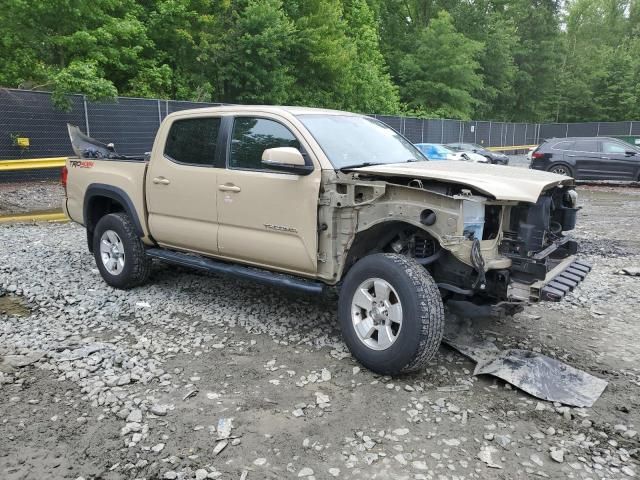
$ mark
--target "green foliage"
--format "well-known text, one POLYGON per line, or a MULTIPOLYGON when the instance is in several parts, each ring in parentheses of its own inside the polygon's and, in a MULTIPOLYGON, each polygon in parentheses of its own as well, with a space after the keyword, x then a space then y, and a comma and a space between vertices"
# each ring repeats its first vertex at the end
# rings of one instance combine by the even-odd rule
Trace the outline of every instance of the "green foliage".
POLYGON ((226 101, 244 103, 267 104, 280 104, 288 102, 290 90, 295 81, 289 59, 292 39, 295 33, 293 22, 285 15, 280 0, 250 0, 246 7, 239 14, 223 46, 220 61, 219 78, 223 84, 220 99, 226 101))
POLYGON ((297 104, 375 113, 410 113, 421 116, 527 121, 623 120, 640 117, 640 0, 128 0, 0 0, 0 86, 53 91, 53 99, 60 108, 68 107, 65 93, 83 93, 91 99, 109 100, 118 95, 240 103, 297 104))
POLYGON ((51 78, 51 83, 54 87, 53 92, 53 102, 61 109, 66 110, 70 105, 69 100, 65 96, 65 92, 84 92, 90 100, 101 100, 114 98, 117 94, 117 90, 111 81, 105 79, 99 72, 97 65, 94 63, 78 61, 74 60, 66 67, 55 73, 51 78))
POLYGON ((477 102, 473 95, 482 88, 482 76, 478 73, 480 66, 476 59, 482 48, 482 44, 469 39, 455 29, 450 15, 445 11, 441 11, 426 27, 417 32, 415 50, 405 55, 399 65, 399 76, 404 85, 402 92, 404 102, 411 108, 424 112, 429 116, 452 118, 470 119, 477 102))

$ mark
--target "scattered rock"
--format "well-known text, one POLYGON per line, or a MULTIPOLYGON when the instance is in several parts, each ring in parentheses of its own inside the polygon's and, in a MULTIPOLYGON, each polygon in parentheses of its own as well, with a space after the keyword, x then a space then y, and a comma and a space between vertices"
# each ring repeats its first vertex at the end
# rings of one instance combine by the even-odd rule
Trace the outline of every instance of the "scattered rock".
POLYGON ((155 404, 150 407, 149 412, 157 416, 165 416, 167 413, 168 409, 166 405, 155 404))
POLYGON ((631 468, 627 466, 623 466, 621 469, 622 472, 626 475, 630 477, 635 477, 635 473, 631 468))
POLYGON ((223 450, 225 449, 229 442, 226 440, 224 440, 217 443, 213 450, 213 455, 216 456, 223 450))
POLYGON ((539 455, 535 454, 531 454, 529 458, 533 463, 540 467, 544 466, 543 465, 543 462, 539 455))
POLYGON ((634 267, 636 266, 632 267, 626 267, 621 270, 621 273, 625 275, 634 276, 640 276, 640 267, 634 267))
POLYGON ((500 469, 503 468, 495 459, 498 457, 498 448, 491 446, 483 446, 478 454, 478 459, 485 463, 488 467, 500 469))
POLYGON ((564 461, 564 450, 562 449, 552 449, 550 452, 550 456, 555 462, 559 463, 563 463, 564 461))
POLYGON ((159 453, 164 449, 165 445, 164 443, 159 443, 152 447, 151 450, 155 453, 159 453))
POLYGON ((128 422, 142 423, 142 411, 138 409, 133 409, 129 414, 126 420, 128 422))

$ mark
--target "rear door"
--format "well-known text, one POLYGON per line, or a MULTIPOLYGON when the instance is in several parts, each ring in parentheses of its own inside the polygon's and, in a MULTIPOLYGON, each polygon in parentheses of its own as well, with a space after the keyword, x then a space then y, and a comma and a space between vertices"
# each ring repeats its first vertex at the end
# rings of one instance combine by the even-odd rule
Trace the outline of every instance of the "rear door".
POLYGON ((601 161, 599 167, 602 179, 625 180, 635 180, 639 160, 637 155, 633 154, 636 150, 622 142, 603 139, 601 142, 601 161))
POLYGON ((218 230, 216 205, 218 165, 223 157, 217 147, 220 135, 222 118, 218 116, 190 116, 183 118, 177 117, 170 125, 164 126, 159 133, 158 142, 165 138, 162 148, 154 148, 146 178, 146 193, 148 213, 148 224, 152 236, 161 246, 195 251, 207 254, 214 254, 218 252, 217 239, 218 230))
POLYGON ((316 159, 305 153, 311 150, 294 126, 285 119, 273 114, 260 113, 237 116, 233 119, 227 151, 227 168, 220 171, 217 181, 218 191, 217 199, 219 222, 218 242, 220 255, 238 261, 303 274, 315 274, 317 266, 317 215, 321 170, 316 159), (307 162, 315 167, 313 172, 305 176, 268 170, 261 162, 262 153, 266 149, 276 147, 297 147, 306 157, 307 162))
POLYGON ((573 141, 564 153, 566 162, 574 169, 574 177, 580 179, 593 179, 597 178, 597 169, 593 167, 599 162, 601 157, 597 140, 591 139, 578 139, 573 141))

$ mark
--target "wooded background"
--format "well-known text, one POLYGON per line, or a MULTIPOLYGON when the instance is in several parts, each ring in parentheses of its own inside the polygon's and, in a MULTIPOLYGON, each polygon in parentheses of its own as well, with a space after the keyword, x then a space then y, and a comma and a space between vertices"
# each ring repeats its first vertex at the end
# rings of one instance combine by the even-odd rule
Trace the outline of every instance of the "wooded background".
POLYGON ((236 103, 295 104, 326 107, 381 114, 401 114, 419 117, 543 122, 610 121, 640 119, 640 0, 209 0, 0 0, 0 86, 52 91, 55 104, 62 109, 69 108, 67 93, 82 93, 92 100, 114 99, 118 95, 181 100, 236 103))

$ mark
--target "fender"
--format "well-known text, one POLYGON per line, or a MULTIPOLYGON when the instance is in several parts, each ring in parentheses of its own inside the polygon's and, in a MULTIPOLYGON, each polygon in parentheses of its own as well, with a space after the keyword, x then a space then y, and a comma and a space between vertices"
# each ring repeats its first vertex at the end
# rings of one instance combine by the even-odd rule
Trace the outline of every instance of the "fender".
POLYGON ((132 201, 125 191, 117 187, 111 185, 96 183, 91 183, 85 192, 83 208, 83 217, 85 226, 88 232, 92 232, 96 226, 90 223, 89 216, 89 206, 93 198, 98 197, 106 197, 118 202, 123 206, 125 211, 133 222, 136 233, 139 237, 144 237, 144 232, 141 225, 140 220, 132 201))

